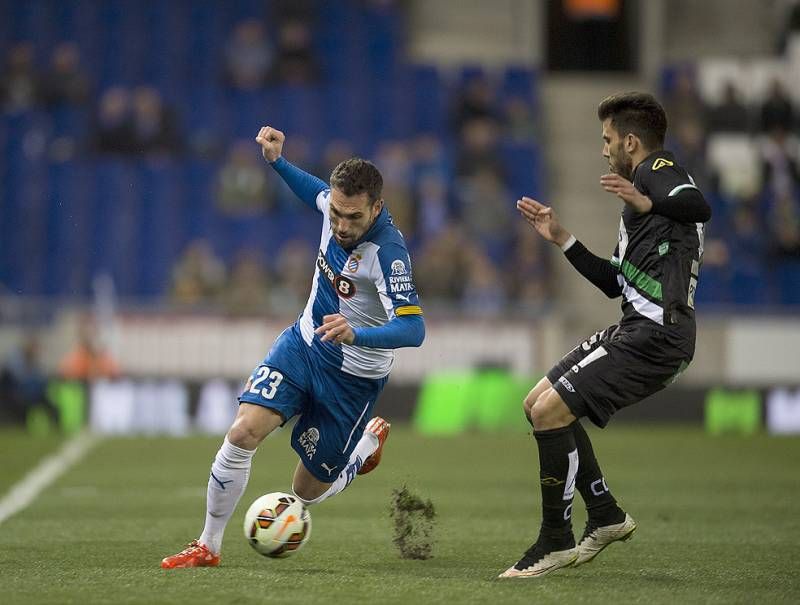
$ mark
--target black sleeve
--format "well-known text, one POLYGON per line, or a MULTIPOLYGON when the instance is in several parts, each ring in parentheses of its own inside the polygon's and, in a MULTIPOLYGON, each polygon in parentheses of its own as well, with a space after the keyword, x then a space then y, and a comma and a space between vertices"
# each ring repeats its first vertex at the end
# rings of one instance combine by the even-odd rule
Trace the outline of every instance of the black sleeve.
POLYGON ((591 252, 579 241, 575 242, 565 253, 566 258, 582 275, 606 294, 610 298, 616 298, 622 294, 622 289, 617 279, 618 272, 610 261, 597 256, 591 252))
POLYGON ((704 223, 711 219, 711 208, 700 191, 693 187, 688 187, 671 196, 658 200, 652 199, 652 205, 651 213, 660 215, 679 222, 692 223, 704 223))

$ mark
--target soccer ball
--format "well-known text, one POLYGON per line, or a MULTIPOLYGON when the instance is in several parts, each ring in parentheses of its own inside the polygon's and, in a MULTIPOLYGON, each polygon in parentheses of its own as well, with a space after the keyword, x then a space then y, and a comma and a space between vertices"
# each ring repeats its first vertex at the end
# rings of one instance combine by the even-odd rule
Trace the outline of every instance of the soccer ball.
POLYGON ((301 501, 291 494, 275 492, 261 496, 250 505, 244 517, 244 534, 249 543, 259 554, 269 557, 285 557, 302 548, 311 535, 311 518, 309 512, 301 501))

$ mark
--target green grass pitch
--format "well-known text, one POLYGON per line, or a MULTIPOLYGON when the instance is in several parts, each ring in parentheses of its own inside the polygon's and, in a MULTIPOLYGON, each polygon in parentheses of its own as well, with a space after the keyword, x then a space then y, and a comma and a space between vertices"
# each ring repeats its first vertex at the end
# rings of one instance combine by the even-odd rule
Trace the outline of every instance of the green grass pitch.
MULTIPOLYGON (((381 465, 374 473, 360 478, 344 493, 312 509, 313 533, 305 549, 285 560, 264 559, 251 550, 242 535, 242 515, 250 501, 262 493, 287 490, 296 459, 284 431, 267 440, 256 455, 249 488, 229 526, 220 568, 164 571, 158 563, 200 533, 204 509, 205 483, 220 438, 106 440, 36 499, 31 506, 0 525, 0 600, 3 604, 132 603, 414 603, 791 603, 800 602, 800 571, 796 555, 800 538, 800 439, 761 436, 709 438, 697 429, 674 427, 645 428, 619 425, 590 433, 611 489, 640 525, 632 541, 610 546, 593 563, 533 580, 495 580, 496 575, 515 561, 533 540, 539 523, 536 449, 531 438, 521 434, 498 435, 472 434, 450 438, 423 438, 403 427, 394 427, 381 465), (404 484, 435 503, 437 514, 433 559, 402 560, 393 545, 389 506, 392 489, 404 484)), ((0 434, 0 485, 4 491, 23 474, 23 466, 59 443, 28 441, 5 431, 0 434)), ((579 534, 585 518, 576 494, 575 526, 579 534)))

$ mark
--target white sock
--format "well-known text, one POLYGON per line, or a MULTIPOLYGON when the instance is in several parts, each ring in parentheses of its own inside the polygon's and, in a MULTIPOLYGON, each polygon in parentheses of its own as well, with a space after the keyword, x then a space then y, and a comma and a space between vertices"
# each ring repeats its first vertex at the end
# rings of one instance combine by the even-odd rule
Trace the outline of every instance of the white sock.
POLYGON ((252 458, 256 450, 247 450, 231 444, 226 436, 223 443, 218 452, 212 465, 207 490, 207 509, 204 529, 198 541, 206 546, 215 554, 220 554, 225 527, 233 513, 238 502, 246 487, 250 472, 252 458))
POLYGON ((306 506, 324 501, 326 499, 333 496, 342 491, 355 479, 357 472, 362 466, 364 461, 378 448, 379 442, 377 436, 370 432, 365 431, 351 454, 347 465, 337 478, 331 485, 328 490, 314 500, 306 500, 296 495, 306 506))

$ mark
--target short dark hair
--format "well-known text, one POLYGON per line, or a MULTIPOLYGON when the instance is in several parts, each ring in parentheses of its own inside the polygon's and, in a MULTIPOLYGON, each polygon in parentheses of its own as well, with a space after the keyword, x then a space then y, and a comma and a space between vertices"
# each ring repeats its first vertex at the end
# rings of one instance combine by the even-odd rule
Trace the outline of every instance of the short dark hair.
POLYGON ((361 158, 353 157, 338 164, 331 174, 330 185, 343 193, 347 196, 351 196, 366 193, 369 201, 373 204, 381 199, 383 183, 382 175, 374 164, 361 158))
POLYGON ((627 92, 609 96, 602 101, 598 108, 598 118, 603 121, 610 117, 611 124, 620 135, 624 136, 630 133, 638 137, 648 150, 654 151, 662 148, 667 128, 667 117, 663 108, 652 94, 637 92, 627 92))

